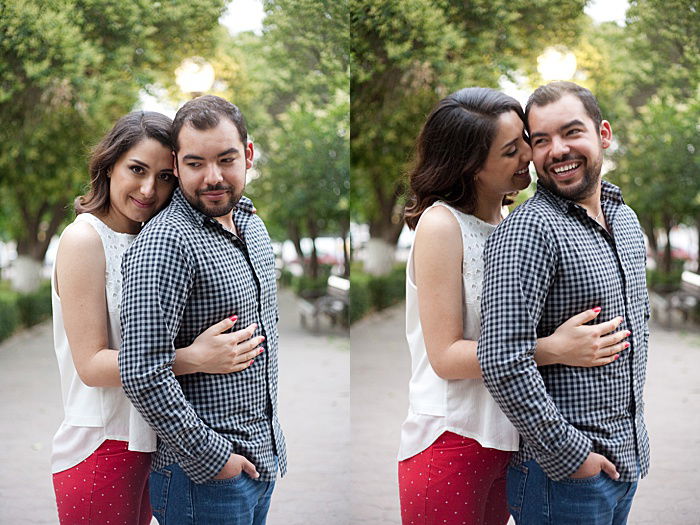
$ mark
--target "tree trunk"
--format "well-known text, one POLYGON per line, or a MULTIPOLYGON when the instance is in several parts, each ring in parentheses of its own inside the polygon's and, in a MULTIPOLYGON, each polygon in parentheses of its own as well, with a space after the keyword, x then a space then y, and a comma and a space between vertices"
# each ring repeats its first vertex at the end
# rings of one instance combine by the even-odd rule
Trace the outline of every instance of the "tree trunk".
POLYGON ((28 293, 37 290, 42 279, 42 263, 33 258, 26 255, 18 255, 12 265, 12 269, 10 282, 13 289, 22 293, 28 293))
POLYGON ((666 243, 664 247, 661 269, 664 274, 670 274, 672 269, 672 249, 670 240, 670 236, 671 230, 673 226, 673 222, 670 216, 664 214, 663 219, 663 225, 666 236, 666 243))
POLYGON ((309 265, 309 271, 308 275, 315 280, 319 277, 319 264, 318 255, 315 242, 318 235, 318 230, 315 217, 308 217, 307 224, 310 238, 312 243, 309 265))
POLYGON ((372 275, 379 276, 388 274, 393 267, 395 260, 395 245, 387 242, 381 238, 370 238, 367 245, 366 259, 364 263, 364 271, 372 275))
POLYGON ((695 271, 700 274, 700 216, 696 216, 696 237, 697 241, 696 250, 696 267, 695 271))
POLYGON ((296 223, 292 223, 288 225, 288 234, 289 238, 293 244, 298 257, 301 262, 302 268, 305 270, 306 265, 305 258, 301 245, 301 236, 300 231, 296 223))
POLYGON ((351 262, 349 245, 350 245, 349 237, 349 233, 347 229, 342 232, 343 248, 343 256, 344 264, 343 277, 350 279, 350 270, 351 262))
POLYGON ((656 236, 656 230, 654 226, 653 216, 650 215, 643 218, 643 226, 649 243, 649 247, 653 258, 657 268, 658 268, 660 264, 660 260, 658 250, 658 244, 656 236))
POLYGON ((45 256, 51 241, 65 217, 65 210, 63 204, 54 204, 49 210, 49 204, 45 202, 38 206, 38 212, 23 207, 21 211, 25 227, 23 236, 17 239, 17 258, 13 265, 10 280, 12 288, 21 292, 29 292, 37 290, 42 280, 42 269, 45 256), (48 222, 41 220, 48 210, 50 218, 48 222))

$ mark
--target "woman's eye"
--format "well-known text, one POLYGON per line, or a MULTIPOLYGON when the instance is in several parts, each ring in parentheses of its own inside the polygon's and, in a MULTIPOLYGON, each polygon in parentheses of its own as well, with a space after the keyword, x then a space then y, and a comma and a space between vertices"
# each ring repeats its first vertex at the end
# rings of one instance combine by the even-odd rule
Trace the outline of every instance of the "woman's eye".
POLYGON ((144 168, 138 165, 135 165, 130 167, 130 170, 134 173, 138 175, 140 175, 144 173, 145 172, 144 168))
POLYGON ((174 176, 172 172, 162 172, 159 174, 159 178, 164 181, 166 182, 170 182, 173 178, 174 176))
POLYGON ((517 148, 512 151, 506 153, 505 155, 508 157, 513 157, 517 154, 518 150, 517 148))

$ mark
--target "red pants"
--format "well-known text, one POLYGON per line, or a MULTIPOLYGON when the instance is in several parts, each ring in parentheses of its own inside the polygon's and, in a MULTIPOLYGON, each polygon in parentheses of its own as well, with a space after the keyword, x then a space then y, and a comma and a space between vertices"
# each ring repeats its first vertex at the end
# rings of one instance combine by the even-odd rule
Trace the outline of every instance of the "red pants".
POLYGON ((505 525, 509 518, 506 501, 506 469, 511 453, 482 447, 477 441, 445 431, 430 447, 418 454, 399 463, 398 470, 402 525, 451 525, 505 525))
POLYGON ((148 490, 148 479, 150 471, 150 454, 127 450, 128 443, 122 441, 106 440, 96 451, 78 465, 53 475, 53 481, 60 523, 64 525, 84 524, 137 525, 149 525, 152 517, 148 490))

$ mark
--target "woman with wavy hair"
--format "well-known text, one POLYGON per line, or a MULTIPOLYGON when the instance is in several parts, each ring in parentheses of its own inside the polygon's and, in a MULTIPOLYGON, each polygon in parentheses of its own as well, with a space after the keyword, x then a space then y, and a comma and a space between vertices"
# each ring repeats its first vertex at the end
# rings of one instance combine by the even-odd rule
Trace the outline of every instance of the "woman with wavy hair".
MULTIPOLYGON (((62 233, 52 276, 52 297, 55 349, 58 360, 65 417, 53 440, 51 467, 60 523, 73 525, 78 523, 148 525, 152 517, 147 485, 150 468, 150 452, 155 451, 156 437, 122 391, 117 357, 120 345, 121 258, 145 223, 167 204, 176 186, 170 135, 171 119, 158 113, 137 111, 122 117, 93 150, 89 168, 91 179, 89 192, 75 200, 76 219, 62 233)), ((247 368, 261 351, 259 337, 252 338, 254 326, 228 334, 237 319, 233 316, 205 330, 189 347, 177 350, 173 370, 176 375, 192 373, 233 373, 247 368)))
MULTIPOLYGON (((483 252, 485 241, 503 219, 503 205, 512 203, 509 196, 529 186, 531 151, 524 129, 524 113, 519 103, 511 97, 489 88, 465 88, 442 99, 428 116, 417 140, 415 164, 409 174, 409 201, 405 211, 405 221, 416 233, 407 268, 406 291, 406 334, 412 358, 412 374, 409 386, 409 411, 401 431, 398 473, 403 524, 435 524, 504 525, 508 520, 505 491, 506 468, 511 452, 518 449, 519 435, 486 390, 476 354, 480 328, 480 296, 483 278, 483 252)), ((584 325, 595 318, 601 309, 593 308, 569 319, 550 336, 538 340, 535 356, 538 365, 602 366, 615 360, 625 347, 626 332, 610 333, 621 323, 621 317, 595 326, 584 325)))

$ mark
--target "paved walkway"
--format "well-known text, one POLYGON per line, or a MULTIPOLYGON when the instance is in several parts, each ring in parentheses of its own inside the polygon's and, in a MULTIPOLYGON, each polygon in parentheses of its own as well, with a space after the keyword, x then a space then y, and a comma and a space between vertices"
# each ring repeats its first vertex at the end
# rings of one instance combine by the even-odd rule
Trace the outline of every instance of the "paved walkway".
MULTIPOLYGON (((396 470, 396 457, 400 426, 407 411, 407 385, 410 374, 410 361, 404 338, 404 309, 401 305, 356 323, 351 330, 352 351, 351 366, 352 387, 351 392, 352 443, 351 490, 353 505, 352 523, 367 525, 394 525, 400 523, 396 470)), ((697 498, 700 482, 700 336, 666 331, 657 326, 652 326, 645 398, 647 423, 651 441, 652 461, 650 474, 640 484, 628 525, 700 525, 700 515, 697 510, 697 498)))
MULTIPOLYGON (((340 332, 327 332, 323 335, 312 335, 299 328, 294 297, 283 291, 280 295, 280 377, 279 394, 280 416, 288 447, 289 473, 284 479, 278 480, 267 525, 343 525, 348 523, 349 510, 346 496, 349 470, 349 340, 340 332)), ((51 323, 47 322, 17 335, 0 346, 0 517, 1 525, 58 524, 52 489, 49 464, 51 439, 62 418, 59 379, 52 343, 51 323)))

